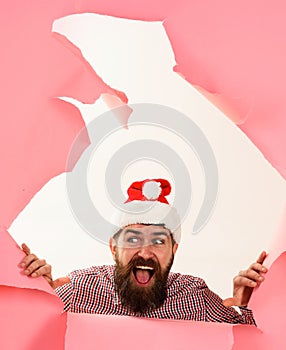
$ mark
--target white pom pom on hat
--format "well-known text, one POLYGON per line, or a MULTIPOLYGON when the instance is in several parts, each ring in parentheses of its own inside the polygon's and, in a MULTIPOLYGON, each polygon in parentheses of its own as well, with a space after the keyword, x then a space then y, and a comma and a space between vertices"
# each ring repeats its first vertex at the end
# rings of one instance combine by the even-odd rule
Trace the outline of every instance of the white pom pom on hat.
POLYGON ((145 198, 149 200, 157 200, 162 191, 161 187, 159 182, 155 181, 148 181, 144 183, 142 187, 142 193, 145 198))
POLYGON ((175 241, 179 243, 181 236, 181 221, 177 210, 169 204, 165 196, 169 195, 171 191, 171 185, 166 179, 148 179, 146 180, 132 183, 127 192, 129 197, 124 204, 125 212, 120 212, 113 217, 113 223, 119 228, 123 228, 126 226, 133 224, 161 224, 170 230, 175 241))

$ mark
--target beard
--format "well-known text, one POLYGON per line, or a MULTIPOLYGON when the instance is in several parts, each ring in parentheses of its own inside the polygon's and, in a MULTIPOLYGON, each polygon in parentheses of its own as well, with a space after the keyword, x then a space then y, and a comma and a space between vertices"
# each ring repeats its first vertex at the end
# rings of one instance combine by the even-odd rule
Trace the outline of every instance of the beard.
POLYGON ((160 264, 152 259, 146 260, 135 255, 129 263, 124 267, 119 261, 117 256, 116 258, 116 262, 114 274, 115 287, 120 297, 122 305, 137 314, 141 314, 147 311, 156 309, 162 306, 167 296, 167 281, 170 269, 173 263, 174 255, 173 253, 172 256, 166 268, 162 271, 160 264), (142 265, 148 266, 154 268, 152 277, 153 279, 151 285, 145 287, 141 287, 135 284, 133 274, 135 267, 142 265))

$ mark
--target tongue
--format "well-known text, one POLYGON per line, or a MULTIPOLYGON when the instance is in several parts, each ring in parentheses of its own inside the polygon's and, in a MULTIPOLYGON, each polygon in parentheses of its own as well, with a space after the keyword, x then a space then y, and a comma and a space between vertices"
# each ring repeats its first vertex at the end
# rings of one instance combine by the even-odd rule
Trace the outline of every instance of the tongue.
POLYGON ((138 269, 136 272, 136 278, 138 282, 142 284, 146 284, 150 279, 150 275, 148 271, 146 270, 142 270, 138 269))

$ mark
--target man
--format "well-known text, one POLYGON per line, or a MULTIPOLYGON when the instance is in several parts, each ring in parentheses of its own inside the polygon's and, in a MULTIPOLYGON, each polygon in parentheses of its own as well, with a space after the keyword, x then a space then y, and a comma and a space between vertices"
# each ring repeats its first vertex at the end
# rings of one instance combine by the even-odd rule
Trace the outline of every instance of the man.
POLYGON ((240 272, 239 276, 234 278, 234 290, 233 297, 224 301, 209 289, 202 279, 191 276, 170 272, 180 239, 180 219, 175 208, 170 207, 165 197, 171 190, 169 182, 161 179, 137 182, 133 183, 128 190, 129 197, 125 205, 126 212, 117 216, 115 220, 119 230, 113 234, 110 240, 110 249, 115 261, 115 266, 94 266, 87 269, 74 271, 66 278, 52 281, 51 267, 31 253, 26 245, 22 246, 27 255, 22 261, 22 265, 25 269, 24 273, 33 277, 42 275, 54 287, 56 292, 65 304, 64 310, 74 312, 137 316, 153 318, 178 319, 234 323, 255 324, 252 312, 247 306, 254 287, 260 284, 264 279, 263 275, 268 270, 262 265, 266 256, 265 252, 261 253, 256 263, 252 264, 248 270, 240 272), (240 306, 240 313, 230 306, 240 306))

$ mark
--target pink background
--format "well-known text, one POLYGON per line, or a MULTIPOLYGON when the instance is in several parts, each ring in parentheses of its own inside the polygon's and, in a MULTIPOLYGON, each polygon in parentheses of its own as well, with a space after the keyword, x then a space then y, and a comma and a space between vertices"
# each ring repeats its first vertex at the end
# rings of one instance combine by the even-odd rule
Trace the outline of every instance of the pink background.
MULTIPOLYGON (((286 58, 285 31, 285 5, 284 1, 242 1, 237 4, 224 0, 214 2, 176 1, 137 2, 131 1, 46 1, 8 1, 1 5, 1 103, 2 111, 0 137, 1 181, 0 224, 7 228, 37 192, 49 179, 65 171, 67 153, 78 131, 85 125, 77 107, 56 98, 60 96, 72 97, 85 103, 93 103, 103 92, 112 95, 119 104, 128 102, 128 96, 106 85, 82 56, 79 50, 65 38, 51 32, 53 20, 69 14, 91 12, 147 21, 164 21, 164 26, 174 51, 177 64, 174 68, 224 111, 245 133, 285 179, 286 173, 285 142, 285 64, 286 58)), ((46 348, 62 349, 66 315, 60 315, 61 306, 56 297, 45 291, 42 280, 25 282, 12 267, 19 263, 20 251, 7 237, 7 233, 1 231, 2 251, 1 290, 1 333, 5 335, 2 341, 6 349, 35 349, 44 348, 49 340, 52 345, 46 348)), ((168 322, 125 319, 111 319, 78 315, 69 315, 67 349, 80 339, 83 348, 103 343, 113 349, 122 334, 122 330, 134 326, 134 333, 130 333, 129 344, 137 342, 143 329, 150 334, 153 329, 162 330, 162 338, 157 338, 157 344, 185 349, 188 338, 195 348, 209 349, 209 340, 220 349, 232 349, 232 339, 229 335, 230 327, 225 325, 205 324, 198 325, 168 322), (74 331, 79 328, 78 323, 85 325, 84 332, 95 326, 100 336, 87 337, 74 331), (178 327, 178 334, 166 342, 169 327, 178 327), (99 328, 106 329, 106 321, 112 337, 103 340, 104 332, 99 328)), ((281 271, 285 271, 285 254, 273 263, 270 277, 253 299, 253 304, 262 333, 250 327, 234 327, 234 349, 250 348, 281 349, 285 347, 284 340, 279 335, 285 324, 282 306, 285 302, 285 286, 281 285, 281 271), (271 295, 271 302, 263 307, 271 295), (272 290, 279 283, 279 289, 272 290)), ((285 246, 279 244, 279 253, 285 252, 285 246)), ((88 137, 83 142, 83 149, 88 143, 88 137)), ((277 253, 271 260, 279 258, 277 253)))

